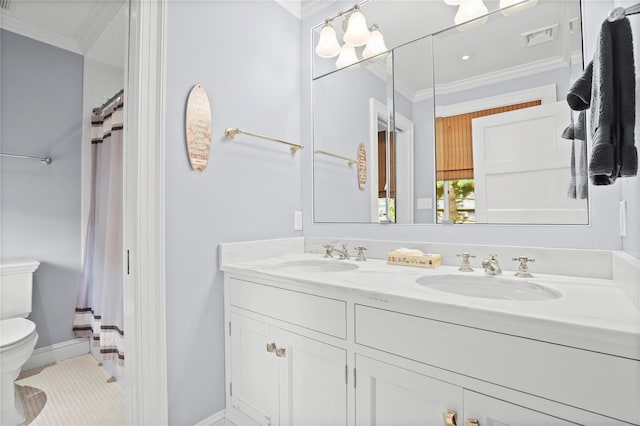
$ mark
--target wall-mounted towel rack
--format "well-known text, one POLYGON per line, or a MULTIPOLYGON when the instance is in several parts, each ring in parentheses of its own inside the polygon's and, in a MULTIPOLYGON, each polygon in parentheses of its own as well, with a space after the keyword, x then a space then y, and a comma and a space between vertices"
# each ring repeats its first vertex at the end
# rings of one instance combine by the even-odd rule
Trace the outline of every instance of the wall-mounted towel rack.
POLYGON ((621 7, 617 7, 611 10, 608 15, 607 19, 609 22, 613 22, 624 18, 624 17, 640 13, 640 2, 634 5, 626 8, 621 7))
POLYGON ((50 156, 42 157, 24 155, 12 154, 4 153, 0 153, 0 156, 7 157, 25 159, 34 159, 38 160, 43 164, 47 165, 51 164, 52 160, 50 156))
POLYGON ((292 154, 294 154, 299 150, 304 148, 304 146, 265 136, 242 130, 235 128, 227 128, 225 131, 225 136, 230 140, 234 138, 237 134, 242 134, 262 139, 283 144, 288 145, 292 154))
POLYGON ((347 161, 348 165, 351 166, 357 163, 357 160, 352 159, 339 155, 325 151, 321 150, 315 150, 314 153, 316 154, 320 154, 329 156, 333 157, 347 161))

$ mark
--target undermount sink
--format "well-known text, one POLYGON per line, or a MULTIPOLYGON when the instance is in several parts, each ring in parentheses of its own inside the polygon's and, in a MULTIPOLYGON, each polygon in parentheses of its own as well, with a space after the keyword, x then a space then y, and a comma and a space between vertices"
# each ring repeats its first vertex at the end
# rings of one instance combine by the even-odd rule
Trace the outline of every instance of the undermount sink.
POLYGON ((563 295, 559 291, 521 278, 512 278, 493 276, 465 276, 445 274, 445 275, 422 276, 415 281, 420 285, 437 291, 456 294, 471 297, 502 300, 529 301, 538 301, 558 299, 563 295))
POLYGON ((295 270, 303 272, 336 272, 353 270, 359 267, 355 264, 334 259, 330 260, 312 260, 307 260, 288 261, 273 266, 277 269, 284 269, 295 270))

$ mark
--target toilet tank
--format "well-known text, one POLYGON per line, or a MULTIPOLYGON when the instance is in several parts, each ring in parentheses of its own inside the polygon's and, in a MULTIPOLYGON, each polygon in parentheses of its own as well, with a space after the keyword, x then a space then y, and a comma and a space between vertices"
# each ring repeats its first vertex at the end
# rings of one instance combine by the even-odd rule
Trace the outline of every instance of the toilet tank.
POLYGON ((0 319, 4 319, 18 317, 26 317, 30 314, 32 307, 32 284, 33 274, 40 264, 37 260, 30 259, 20 260, 0 261, 0 319))

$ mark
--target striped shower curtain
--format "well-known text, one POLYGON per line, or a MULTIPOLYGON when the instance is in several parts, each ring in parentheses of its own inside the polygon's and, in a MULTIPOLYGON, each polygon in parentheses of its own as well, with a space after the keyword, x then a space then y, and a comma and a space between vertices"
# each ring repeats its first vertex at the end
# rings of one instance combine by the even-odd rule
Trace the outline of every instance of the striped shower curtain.
POLYGON ((73 329, 76 336, 90 338, 101 360, 111 360, 117 365, 124 366, 123 289, 123 130, 123 101, 121 97, 100 114, 92 116, 92 182, 90 207, 83 264, 83 274, 81 287, 78 296, 73 323, 73 329))

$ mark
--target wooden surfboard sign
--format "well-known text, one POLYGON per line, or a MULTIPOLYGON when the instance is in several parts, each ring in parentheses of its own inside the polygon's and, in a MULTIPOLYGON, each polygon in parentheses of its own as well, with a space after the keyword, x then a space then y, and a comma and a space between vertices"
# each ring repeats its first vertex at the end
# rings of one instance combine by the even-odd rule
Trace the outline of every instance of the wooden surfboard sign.
POLYGON ((358 148, 357 157, 357 165, 358 185, 360 190, 364 190, 366 187, 367 167, 367 163, 366 152, 364 144, 360 143, 358 148))
POLYGON ((205 90, 201 84, 197 84, 191 90, 188 97, 186 112, 186 140, 188 153, 191 167, 196 170, 204 171, 208 161, 210 152, 212 132, 211 129, 211 112, 209 100, 205 90))

